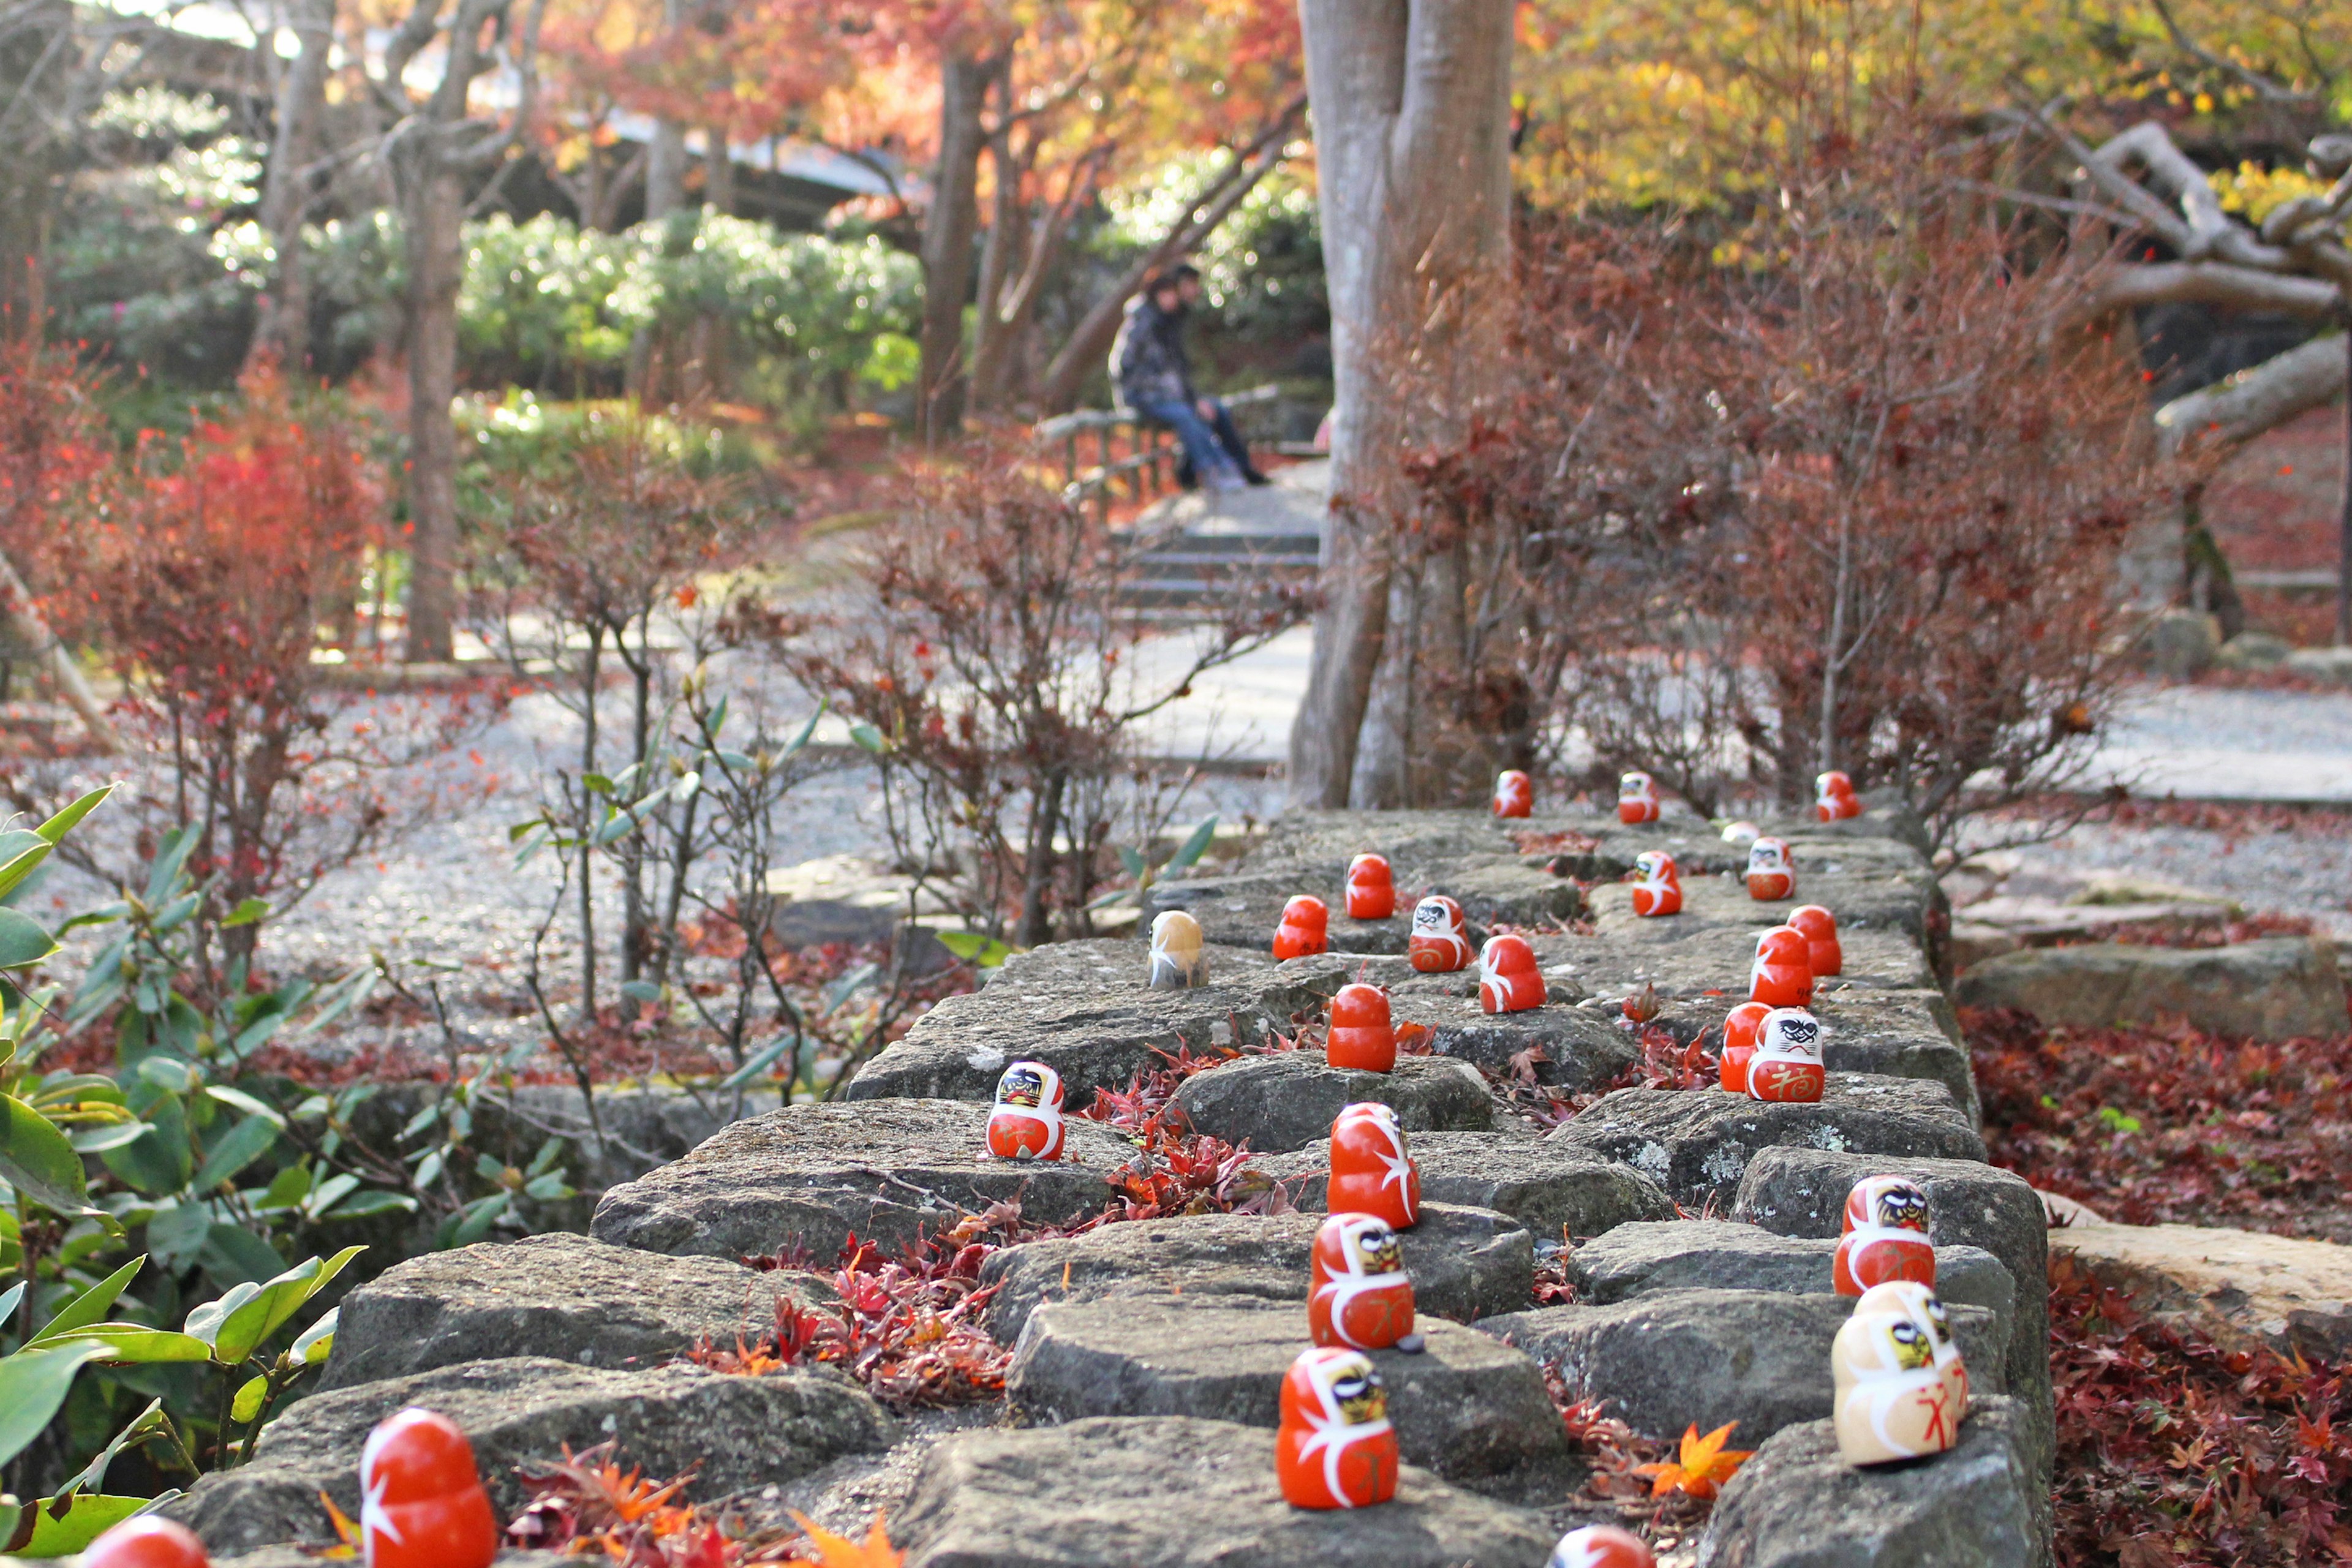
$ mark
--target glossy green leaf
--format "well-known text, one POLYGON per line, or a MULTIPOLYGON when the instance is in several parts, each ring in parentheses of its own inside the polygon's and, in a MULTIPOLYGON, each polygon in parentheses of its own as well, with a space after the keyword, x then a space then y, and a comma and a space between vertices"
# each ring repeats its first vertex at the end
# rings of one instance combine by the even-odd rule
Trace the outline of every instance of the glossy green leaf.
POLYGON ((26 1344, 36 1346, 88 1325, 100 1322, 147 1261, 142 1257, 131 1259, 104 1279, 79 1293, 33 1335, 26 1344))
POLYGON ((272 1120, 248 1115, 213 1142, 192 1183, 196 1191, 208 1194, 271 1151, 278 1142, 281 1131, 272 1120))
POLYGON ((206 1241, 211 1221, 204 1205, 192 1202, 156 1211, 146 1224, 146 1246, 160 1266, 176 1272, 192 1264, 206 1241))
POLYGON ((339 1323, 340 1306, 324 1314, 299 1335, 289 1349, 289 1358, 299 1365, 315 1365, 324 1363, 331 1355, 339 1323))
POLYGON ((36 1521, 29 1540, 16 1554, 28 1560, 55 1559, 83 1552, 108 1530, 157 1505, 159 1499, 80 1494, 62 1502, 63 1513, 52 1513, 51 1509, 60 1505, 47 1499, 36 1506, 36 1521))
POLYGON ((102 1348, 101 1361, 119 1364, 161 1364, 205 1362, 213 1352, 205 1341, 189 1334, 135 1323, 107 1322, 89 1325, 54 1340, 51 1344, 96 1344, 102 1348))
POLYGON ((197 1261, 216 1279, 247 1282, 268 1280, 287 1267, 284 1259, 266 1239, 241 1225, 215 1222, 208 1225, 203 1244, 197 1253, 197 1261))
POLYGON ((0 899, 11 894, 45 862, 53 849, 52 845, 35 835, 10 833, 0 837, 0 899))
POLYGON ((198 835, 194 826, 184 826, 165 835, 153 862, 144 900, 151 907, 161 905, 180 878, 186 860, 196 845, 198 835))
POLYGON ((469 1246, 482 1239, 511 1205, 511 1194, 501 1192, 478 1201, 468 1208, 452 1234, 451 1245, 455 1247, 469 1246))
POLYGON ((880 731, 871 724, 861 722, 851 726, 848 735, 853 743, 861 749, 878 755, 887 750, 887 742, 880 731))
POLYGON ((277 1173, 254 1205, 261 1211, 278 1211, 300 1206, 313 1193, 312 1173, 307 1164, 298 1163, 285 1167, 277 1173))
POLYGON ((36 830, 39 836, 52 845, 59 843, 68 833, 110 795, 116 785, 110 783, 87 793, 47 820, 36 830))
POLYGON ((212 1085, 205 1089, 210 1098, 245 1111, 249 1116, 257 1118, 280 1130, 285 1127, 285 1119, 277 1109, 249 1093, 228 1086, 212 1085))
POLYGON ((405 1194, 381 1190, 360 1193, 341 1202, 322 1205, 318 1209, 318 1218, 336 1220, 352 1220, 394 1212, 414 1212, 417 1206, 416 1200, 405 1194))
POLYGON ((105 1353, 104 1345, 78 1342, 47 1349, 26 1349, 0 1359, 0 1465, 10 1461, 40 1435, 64 1402, 79 1368, 105 1353))
MULTIPOLYGON (((164 1415, 161 1397, 152 1401, 140 1415, 122 1426, 112 1438, 79 1472, 58 1486, 57 1497, 87 1492, 96 1494, 102 1489, 112 1463, 121 1453, 154 1436, 167 1435, 173 1430, 169 1417, 164 1415)), ((173 1490, 154 1500, 159 1504, 178 1493, 173 1490)))
POLYGON ((27 967, 43 962, 58 951, 58 945, 47 929, 25 914, 13 909, 0 908, 0 970, 27 967))
POLYGON ((746 1060, 743 1065, 722 1079, 718 1087, 723 1089, 732 1089, 743 1087, 765 1074, 793 1045, 793 1037, 785 1036, 772 1042, 746 1060))
POLYGON ((185 1184, 194 1169, 194 1157, 188 1140, 185 1110, 176 1095, 160 1091, 142 1112, 147 1127, 142 1136, 119 1147, 103 1150, 99 1156, 109 1170, 137 1191, 151 1196, 162 1196, 177 1191, 185 1184))
POLYGON ((256 897, 244 900, 223 918, 220 923, 221 929, 231 929, 257 923, 267 918, 271 911, 271 907, 267 900, 256 897))
POLYGON ((86 1181, 81 1160, 64 1133, 38 1110, 13 1096, 0 1095, 0 1177, 22 1194, 47 1207, 67 1214, 79 1214, 86 1205, 86 1181))
POLYGON ((1213 840, 1219 818, 1213 814, 1201 822, 1168 862, 1165 869, 1171 871, 1185 870, 1199 861, 1213 840))
POLYGON ((28 1287, 26 1281, 20 1280, 5 1291, 0 1291, 0 1321, 5 1321, 13 1317, 28 1287))
POLYGON ((247 1380, 237 1388, 232 1399, 230 1419, 240 1424, 252 1422, 260 1414, 264 1400, 268 1391, 268 1377, 265 1374, 258 1374, 247 1380))
POLYGON ((619 988, 621 995, 642 1003, 652 1003, 660 1001, 663 995, 663 987, 651 982, 633 981, 622 984, 619 988))
POLYGON ((122 1147, 144 1135, 148 1125, 134 1119, 115 1122, 79 1127, 69 1134, 69 1140, 77 1152, 83 1154, 102 1153, 109 1150, 122 1147))
POLYGON ((365 1248, 352 1246, 326 1259, 310 1258, 268 1281, 250 1296, 222 1311, 216 1322, 209 1320, 200 1329, 194 1313, 189 1319, 189 1331, 213 1343, 215 1359, 227 1365, 244 1361, 365 1248))

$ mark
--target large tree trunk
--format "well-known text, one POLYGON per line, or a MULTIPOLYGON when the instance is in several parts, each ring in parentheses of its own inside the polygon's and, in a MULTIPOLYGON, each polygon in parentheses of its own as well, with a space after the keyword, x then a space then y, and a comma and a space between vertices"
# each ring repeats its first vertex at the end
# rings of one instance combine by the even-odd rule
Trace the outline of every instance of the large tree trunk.
POLYGON ((1005 66, 1003 58, 950 56, 943 65, 940 155, 919 247, 926 289, 919 339, 919 418, 927 443, 952 434, 961 426, 964 374, 962 314, 972 279, 973 242, 977 227, 979 161, 986 142, 982 121, 986 94, 1005 66))
POLYGON ((736 201, 734 172, 726 131, 713 126, 705 132, 708 143, 705 161, 706 173, 704 193, 706 205, 723 216, 733 216, 736 201))
POLYGON ((457 536, 453 400, 456 393, 457 305, 464 262, 460 228, 465 199, 460 175, 441 166, 426 151, 403 185, 410 276, 408 366, 409 372, 411 573, 405 657, 411 662, 451 659, 457 536))
POLYGON ((247 365, 272 355, 291 373, 304 369, 309 358, 310 290, 301 237, 313 182, 309 167, 317 158, 333 36, 335 0, 295 0, 288 8, 289 24, 299 40, 299 52, 281 76, 269 161, 259 220, 272 237, 276 258, 275 276, 261 310, 247 355, 247 365))
POLYGON ((1443 752, 1459 744, 1459 725, 1415 727, 1432 700, 1467 701, 1469 673, 1462 665, 1460 565, 1444 552, 1400 562, 1392 522, 1405 497, 1400 458, 1410 447, 1441 437, 1461 414, 1447 372, 1492 365, 1482 347, 1508 284, 1510 0, 1301 0, 1334 349, 1337 412, 1332 446, 1333 507, 1323 558, 1326 606, 1318 616, 1308 688, 1290 738, 1291 801, 1311 806, 1424 805, 1458 790, 1463 769, 1443 752))

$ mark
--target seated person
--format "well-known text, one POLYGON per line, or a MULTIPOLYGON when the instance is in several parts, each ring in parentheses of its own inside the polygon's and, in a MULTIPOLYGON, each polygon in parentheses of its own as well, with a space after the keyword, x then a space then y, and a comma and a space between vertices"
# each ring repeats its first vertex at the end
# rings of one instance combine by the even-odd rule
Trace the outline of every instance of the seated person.
POLYGON ((1110 355, 1110 374, 1120 405, 1175 431, 1185 455, 1178 471, 1178 481, 1190 489, 1194 481, 1215 492, 1270 482, 1254 465, 1226 408, 1217 400, 1197 395, 1192 384, 1181 334, 1191 306, 1202 294, 1199 270, 1189 264, 1181 264, 1149 277, 1141 292, 1129 305, 1110 355))

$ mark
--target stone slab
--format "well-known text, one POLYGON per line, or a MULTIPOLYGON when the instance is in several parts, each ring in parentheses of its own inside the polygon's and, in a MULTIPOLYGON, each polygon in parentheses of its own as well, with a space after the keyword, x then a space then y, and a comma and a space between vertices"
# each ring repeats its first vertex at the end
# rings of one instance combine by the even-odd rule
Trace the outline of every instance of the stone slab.
MULTIPOLYGON (((1826 1418, 1832 1409, 1832 1341, 1853 1310, 1853 1299, 1832 1295, 1724 1289, 1680 1289, 1644 1294, 1613 1304, 1554 1306, 1484 1321, 1475 1328, 1507 1341, 1559 1373, 1572 1398, 1608 1401, 1611 1412, 1643 1435, 1664 1441, 1678 1438, 1694 1422, 1703 1433, 1735 1421, 1734 1447, 1750 1447, 1788 1425, 1826 1418)), ((1947 1303, 1953 1331, 1974 1385, 1994 1394, 2006 1391, 2004 1325, 1986 1309, 1947 1303)))
POLYGON ((1052 1162, 1005 1162, 988 1157, 984 1137, 989 1106, 961 1100, 879 1100, 849 1103, 795 1105, 730 1125, 685 1157, 642 1179, 610 1190, 598 1206, 591 1233, 600 1240, 654 1252, 739 1258, 801 1246, 819 1268, 830 1266, 851 1232, 892 1249, 953 1225, 959 1214, 1016 1199, 1029 1221, 1064 1226, 1099 1213, 1112 1201, 1107 1175, 1135 1154, 1133 1145, 1103 1126, 1078 1118, 1067 1121, 1067 1158, 1052 1162))
POLYGON ((1697 1568, 2014 1568, 2046 1554, 2035 1524, 2039 1487, 2024 1451, 2023 1414, 2011 1400, 1973 1397, 1956 1447, 1930 1459, 1864 1468, 1848 1466, 1838 1454, 1832 1425, 1826 1420, 1785 1426, 1760 1448, 1722 1490, 1700 1544, 1697 1568))
POLYGON ((1407 1465, 1392 1502, 1362 1510, 1296 1510, 1282 1500, 1275 1477, 1273 1432, 1234 1424, 1184 1417, 1093 1418, 1049 1428, 978 1432, 949 1438, 928 1456, 908 1508, 891 1520, 892 1539, 908 1548, 908 1568, 1537 1568, 1550 1551, 1556 1533, 1538 1515, 1452 1487, 1426 1470, 1407 1465))
POLYGON ((2257 1343, 2280 1352, 2326 1363, 2352 1357, 2352 1247, 2227 1228, 2169 1225, 2142 1226, 2078 1220, 2048 1231, 2051 1249, 2070 1254, 2103 1282, 2132 1293, 2136 1308, 2152 1314, 2182 1317, 2224 1347, 2245 1348, 2257 1343))
POLYGON ((1769 1104, 1709 1088, 1682 1090, 1622 1089, 1604 1097, 1550 1134, 1550 1141, 1630 1164, 1686 1205, 1729 1204, 1752 1157, 1764 1149, 1787 1146, 1895 1158, 1984 1159, 1984 1143, 1939 1083, 1832 1072, 1829 1075, 1821 1102, 1769 1104))
MULTIPOLYGON (((1494 1132, 1433 1132, 1411 1136, 1408 1148, 1421 1173, 1423 1198, 1426 1204, 1453 1204, 1500 1211, 1520 1223, 1547 1247, 1570 1238, 1598 1235, 1627 1222, 1673 1218, 1675 1205, 1660 1186, 1628 1165, 1595 1156, 1584 1150, 1509 1131, 1494 1132)), ((1285 1184, 1299 1208, 1320 1212, 1326 1205, 1328 1170, 1328 1147, 1258 1158, 1252 1164, 1285 1184)))
POLYGON ((1286 1152, 1328 1140, 1333 1120, 1349 1103, 1375 1101, 1391 1106, 1408 1134, 1426 1131, 1486 1131, 1494 1126, 1496 1102, 1482 1076, 1469 1064, 1436 1056, 1400 1057, 1394 1071, 1385 1074, 1330 1068, 1319 1050, 1310 1048, 1245 1057, 1187 1079, 1175 1095, 1174 1106, 1193 1131, 1264 1152, 1286 1152))
MULTIPOLYGON (((1308 1290, 1311 1250, 1322 1215, 1303 1213, 1277 1215, 1201 1215, 1103 1226, 1077 1237, 1036 1241, 1000 1249, 982 1263, 981 1282, 999 1288, 986 1316, 989 1331, 1007 1345, 1017 1339, 1032 1310, 1047 1301, 1090 1301, 1126 1296, 1217 1297, 1237 1295, 1277 1300, 1305 1300, 1308 1290)), ((1402 1234, 1404 1267, 1415 1284, 1417 1315, 1466 1321, 1528 1306, 1534 1279, 1530 1236, 1514 1218, 1488 1210, 1425 1201, 1416 1225, 1402 1234)))
MULTIPOLYGON (((1015 1409, 1032 1420, 1056 1424, 1090 1416, 1187 1415, 1268 1428, 1277 1426, 1282 1378, 1309 1342, 1305 1304, 1229 1296, 1214 1298, 1148 1297, 1042 1305, 1029 1316, 1007 1374, 1007 1391, 1015 1409)), ((1384 1383, 1402 1458, 1463 1486, 1517 1500, 1553 1500, 1581 1484, 1540 1373, 1530 1358, 1484 1333, 1439 1319, 1416 1321, 1426 1343, 1420 1354, 1390 1350, 1370 1352, 1384 1383)))
POLYGON ((2268 938, 2221 948, 2177 949, 2111 943, 2019 950, 1977 963, 1958 983, 1956 1000, 1964 1006, 2019 1008, 2049 1024, 2096 1027, 2182 1016, 2194 1027, 2227 1037, 2270 1041, 2340 1036, 2347 1027, 2346 994, 2330 942, 2314 938, 2268 938))
POLYGON ((1280 965, 1264 953, 1210 949, 1210 984, 1175 992, 1149 989, 1149 945, 1132 941, 1098 939, 1050 944, 1013 957, 979 991, 948 998, 861 1067, 846 1093, 852 1100, 877 1098, 949 1099, 991 1101, 1004 1064, 1017 1058, 1044 1061, 1063 1075, 1067 1110, 1083 1109, 1099 1088, 1123 1089, 1183 1046, 1197 1053, 1265 1043, 1272 1031, 1291 1032, 1294 1015, 1314 1016, 1344 982, 1342 967, 1335 963, 1280 965))
POLYGON ((533 1355, 606 1369, 669 1360, 706 1339, 719 1343, 773 1326, 775 1301, 787 1294, 804 1303, 837 1299, 831 1283, 815 1274, 759 1271, 713 1258, 666 1258, 566 1233, 552 1233, 511 1242, 488 1243, 410 1258, 353 1290, 341 1305, 333 1352, 318 1387, 330 1390, 467 1362, 533 1355))
POLYGON ((1525 863, 1504 844, 1484 852, 1420 858, 1390 856, 1397 895, 1397 913, 1381 921, 1351 921, 1343 910, 1347 855, 1326 859, 1254 864, 1243 872, 1159 883, 1147 894, 1148 913, 1180 908, 1194 915, 1210 943, 1268 952, 1286 902, 1303 893, 1321 898, 1332 910, 1327 934, 1332 952, 1359 954, 1402 954, 1408 947, 1411 907, 1427 893, 1442 893, 1456 899, 1478 941, 1494 923, 1545 928, 1581 914, 1584 900, 1574 881, 1525 863))
MULTIPOLYGON (((1784 1237, 1745 1223, 1717 1220, 1677 1220, 1627 1224, 1576 1246, 1564 1263, 1579 1303, 1606 1304, 1663 1290, 1687 1289, 1723 1289, 1803 1294, 1834 1293, 1833 1260, 1837 1244, 1832 1238, 1784 1237)), ((2014 1315, 2016 1289, 2006 1268, 1989 1253, 1973 1246, 1949 1245, 1937 1247, 1937 1293, 1948 1303, 1984 1307, 2006 1324, 2014 1315)))
POLYGON ((412 1405, 441 1412, 467 1433, 500 1518, 510 1516, 524 1501, 516 1465, 559 1458, 565 1443, 577 1451, 616 1437, 628 1462, 664 1478, 699 1464, 698 1485, 713 1496, 797 1479, 845 1454, 880 1451, 895 1438, 897 1423, 847 1378, 824 1369, 794 1369, 761 1376, 729 1376, 683 1363, 639 1373, 593 1369, 535 1357, 474 1362, 311 1395, 292 1405, 265 1428, 252 1461, 236 1469, 208 1476, 162 1511, 187 1525, 220 1556, 291 1542, 331 1543, 336 1538, 319 1500, 322 1490, 353 1519, 361 1508, 358 1466, 362 1443, 375 1424, 412 1405))

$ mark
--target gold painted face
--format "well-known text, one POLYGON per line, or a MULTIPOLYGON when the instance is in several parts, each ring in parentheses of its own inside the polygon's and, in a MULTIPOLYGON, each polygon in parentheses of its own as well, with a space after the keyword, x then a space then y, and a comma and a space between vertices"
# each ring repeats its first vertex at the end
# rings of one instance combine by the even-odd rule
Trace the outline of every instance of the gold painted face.
POLYGON ((1353 1242, 1360 1272, 1366 1275, 1402 1272, 1401 1242, 1394 1230, 1383 1224, 1366 1227, 1354 1234, 1353 1242))
POLYGON ((1916 1187, 1906 1184, 1890 1185, 1877 1194, 1875 1222, 1881 1226, 1910 1229, 1925 1234, 1928 1228, 1929 1219, 1927 1204, 1924 1194, 1916 1187))
POLYGON ((1044 1102, 1044 1085, 1042 1076, 1032 1069, 1023 1067, 1016 1067, 1007 1070, 1000 1083, 998 1100, 999 1104, 1035 1110, 1044 1102))
POLYGON ((1370 1363, 1360 1358, 1350 1358, 1349 1363, 1335 1366, 1329 1387, 1334 1404, 1348 1425, 1361 1425, 1380 1421, 1385 1417, 1385 1394, 1381 1380, 1370 1363))
POLYGON ((1893 1319, 1887 1321, 1886 1334, 1892 1348, 1892 1361, 1896 1367, 1906 1372, 1923 1369, 1933 1363, 1934 1351, 1927 1329, 1909 1319, 1893 1319))

